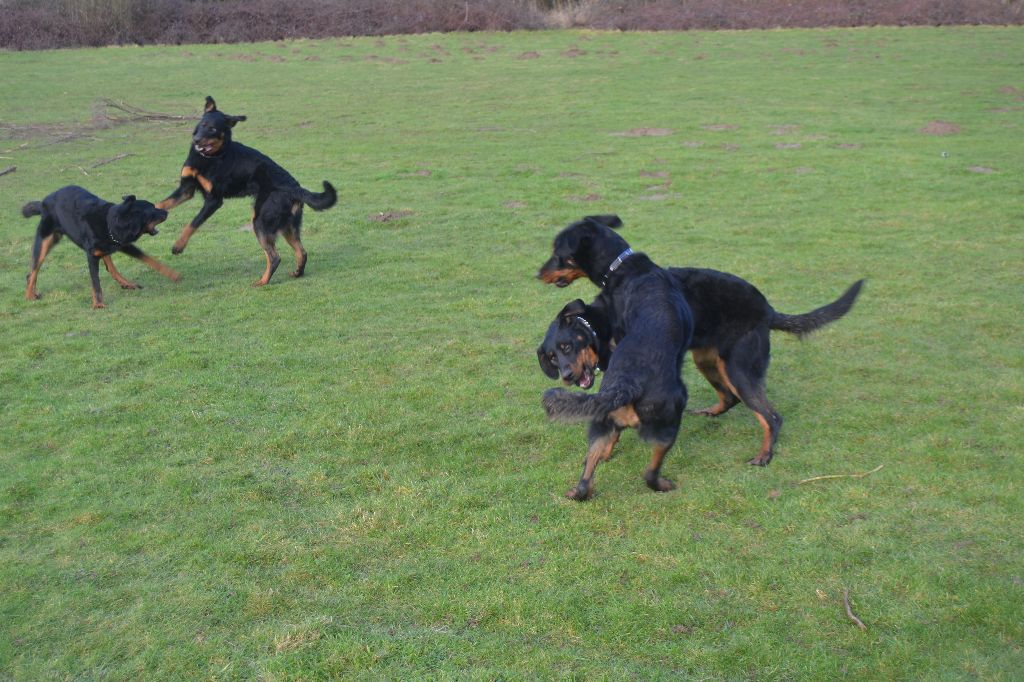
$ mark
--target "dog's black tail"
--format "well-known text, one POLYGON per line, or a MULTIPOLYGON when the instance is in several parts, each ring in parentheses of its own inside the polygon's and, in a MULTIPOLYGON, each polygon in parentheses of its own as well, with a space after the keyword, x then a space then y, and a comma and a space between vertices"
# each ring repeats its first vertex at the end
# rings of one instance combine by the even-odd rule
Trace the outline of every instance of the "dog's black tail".
POLYGON ((863 278, 854 283, 835 301, 804 314, 790 315, 775 311, 769 325, 771 329, 784 331, 795 334, 802 338, 825 325, 842 317, 851 309, 864 283, 863 278))
POLYGON ((597 394, 574 393, 562 388, 550 389, 544 393, 542 403, 549 418, 556 421, 567 422, 586 421, 605 416, 617 409, 633 403, 640 397, 639 386, 622 386, 608 390, 603 387, 597 394))
POLYGON ((300 187, 299 190, 299 197, 301 201, 316 211, 321 211, 331 207, 337 202, 337 196, 335 188, 328 182, 324 180, 323 185, 324 191, 320 193, 314 193, 300 187))
POLYGON ((32 201, 25 204, 21 209, 22 215, 26 218, 42 214, 42 203, 38 201, 32 201))

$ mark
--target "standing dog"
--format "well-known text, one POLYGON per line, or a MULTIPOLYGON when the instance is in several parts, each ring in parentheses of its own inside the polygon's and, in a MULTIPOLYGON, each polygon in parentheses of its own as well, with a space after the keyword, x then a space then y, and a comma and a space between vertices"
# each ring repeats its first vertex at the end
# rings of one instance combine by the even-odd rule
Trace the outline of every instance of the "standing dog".
POLYGON ((178 273, 145 254, 133 244, 142 234, 158 235, 156 226, 167 218, 167 212, 131 195, 124 196, 121 205, 106 201, 77 186, 67 186, 52 193, 42 200, 26 203, 21 210, 24 217, 41 216, 36 232, 27 280, 26 299, 33 300, 40 298, 36 286, 39 270, 50 249, 65 235, 86 253, 92 286, 92 308, 105 308, 99 279, 98 266, 101 260, 108 271, 123 289, 137 289, 142 287, 124 278, 112 263, 111 254, 121 252, 139 260, 173 281, 177 281, 180 277, 178 273))
POLYGON ((587 500, 593 492, 593 475, 598 463, 609 458, 623 428, 635 427, 641 437, 652 444, 652 456, 644 474, 646 485, 656 491, 671 491, 676 485, 659 475, 664 459, 675 442, 687 399, 686 389, 680 377, 681 360, 690 342, 693 326, 690 309, 667 273, 642 253, 633 253, 626 242, 608 227, 608 222, 585 220, 567 227, 554 240, 554 255, 542 272, 553 263, 560 268, 577 268, 602 285, 617 344, 608 364, 606 375, 596 395, 573 393, 560 388, 551 389, 544 394, 543 405, 550 418, 565 421, 589 420, 588 449, 582 474, 577 484, 566 493, 570 499, 587 500))
MULTIPOLYGON (((765 396, 765 379, 770 357, 770 330, 780 330, 802 337, 843 316, 851 309, 865 281, 858 280, 833 302, 804 314, 790 315, 776 311, 756 287, 739 277, 715 270, 696 268, 669 268, 668 273, 691 308, 695 326, 690 348, 695 365, 716 391, 720 402, 697 413, 708 416, 720 416, 741 401, 754 412, 763 430, 762 444, 757 455, 747 463, 765 467, 772 458, 783 418, 765 396)), ((606 367, 615 341, 609 317, 608 303, 603 292, 587 307, 581 300, 567 306, 551 326, 537 354, 542 368, 548 376, 586 387, 593 384, 594 369, 606 367), (568 381, 575 376, 583 381, 568 381)), ((546 282, 564 286, 587 274, 579 264, 589 255, 585 250, 582 256, 549 260, 537 275, 546 282)), ((616 216, 596 216, 583 219, 582 223, 621 224, 616 216)), ((586 242, 597 240, 602 231, 596 227, 586 242)))
POLYGON ((328 209, 336 203, 336 192, 331 184, 324 180, 322 193, 313 193, 303 188, 286 170, 262 153, 232 140, 232 128, 247 117, 226 115, 219 111, 213 98, 208 96, 205 105, 205 112, 194 130, 190 149, 181 173, 179 188, 158 204, 158 208, 170 210, 191 198, 197 189, 203 194, 204 202, 198 214, 185 227, 171 249, 174 255, 182 253, 194 232, 222 205, 225 198, 254 196, 253 225, 255 234, 266 255, 266 267, 264 273, 252 286, 263 286, 269 282, 281 260, 274 244, 279 233, 294 250, 297 268, 290 274, 294 277, 302 277, 308 257, 300 238, 303 203, 318 211, 328 209))

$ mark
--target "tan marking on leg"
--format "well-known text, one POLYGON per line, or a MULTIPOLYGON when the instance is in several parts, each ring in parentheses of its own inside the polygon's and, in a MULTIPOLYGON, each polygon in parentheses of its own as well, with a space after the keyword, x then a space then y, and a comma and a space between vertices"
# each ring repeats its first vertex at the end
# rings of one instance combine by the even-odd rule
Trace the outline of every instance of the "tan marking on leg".
POLYGON ((722 385, 726 383, 722 378, 718 368, 718 363, 721 359, 715 348, 696 348, 690 350, 695 365, 708 382, 715 389, 719 402, 714 406, 697 411, 697 414, 709 416, 717 416, 725 412, 731 407, 729 397, 721 389, 722 385))
POLYGON ((38 300, 41 296, 35 289, 40 268, 49 251, 55 242, 55 236, 52 234, 42 239, 39 256, 29 273, 25 296, 27 300, 38 300))
POLYGON ((144 254, 137 259, 139 260, 162 275, 176 282, 181 278, 179 273, 151 257, 144 254))
POLYGON ((282 233, 285 240, 292 248, 294 252, 296 261, 296 269, 291 274, 292 277, 300 277, 303 275, 305 266, 308 259, 308 255, 301 242, 290 229, 282 233))
POLYGON ((762 445, 758 454, 750 463, 755 464, 767 463, 771 458, 770 454, 772 447, 772 430, 767 420, 760 413, 754 412, 755 416, 761 425, 763 432, 763 438, 762 445))
POLYGON ((183 229, 181 234, 172 247, 172 253, 177 254, 181 253, 186 247, 192 235, 195 233, 196 229, 189 222, 183 229))
POLYGON ((654 472, 660 471, 662 463, 670 447, 659 444, 653 445, 652 455, 649 464, 645 472, 645 479, 649 487, 659 492, 666 492, 675 489, 676 485, 669 480, 659 476, 654 481, 654 472))
POLYGON ((128 280, 122 276, 115 266, 110 255, 101 257, 105 267, 115 281, 124 289, 139 289, 141 286, 128 280))

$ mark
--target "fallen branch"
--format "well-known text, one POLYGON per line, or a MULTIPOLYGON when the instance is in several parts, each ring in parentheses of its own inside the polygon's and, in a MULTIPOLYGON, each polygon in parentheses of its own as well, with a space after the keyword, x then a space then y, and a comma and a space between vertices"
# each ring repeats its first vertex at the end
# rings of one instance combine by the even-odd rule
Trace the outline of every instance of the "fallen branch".
POLYGON ((16 166, 10 166, 0 171, 0 176, 3 176, 12 173, 16 171, 16 166))
POLYGON ((848 589, 844 588, 843 593, 844 606, 846 614, 862 631, 866 631, 867 627, 865 625, 852 611, 849 599, 849 593, 848 589))
POLYGON ((867 476, 876 472, 883 468, 885 464, 882 464, 868 472, 849 474, 839 474, 818 476, 802 480, 798 482, 798 485, 820 480, 843 478, 861 478, 867 476))
POLYGON ((135 155, 131 153, 122 153, 113 157, 99 161, 91 165, 90 168, 96 168, 119 160, 135 155))
POLYGON ((192 120, 196 117, 149 111, 123 102, 119 102, 111 99, 103 99, 99 103, 106 108, 122 112, 125 115, 111 115, 109 111, 101 112, 100 117, 112 123, 126 123, 141 120, 163 121, 167 120, 176 121, 192 120))

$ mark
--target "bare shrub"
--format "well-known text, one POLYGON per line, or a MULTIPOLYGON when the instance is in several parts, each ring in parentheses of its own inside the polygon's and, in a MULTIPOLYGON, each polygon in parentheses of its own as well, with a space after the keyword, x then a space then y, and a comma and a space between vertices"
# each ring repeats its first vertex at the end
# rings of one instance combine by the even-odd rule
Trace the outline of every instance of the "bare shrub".
POLYGON ((35 49, 134 43, 224 43, 341 36, 463 31, 498 31, 577 27, 628 30, 744 29, 786 27, 940 24, 1024 24, 1024 0, 753 0, 0 0, 0 48, 35 49))

